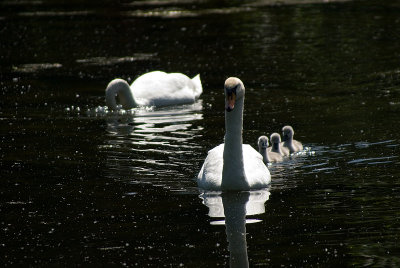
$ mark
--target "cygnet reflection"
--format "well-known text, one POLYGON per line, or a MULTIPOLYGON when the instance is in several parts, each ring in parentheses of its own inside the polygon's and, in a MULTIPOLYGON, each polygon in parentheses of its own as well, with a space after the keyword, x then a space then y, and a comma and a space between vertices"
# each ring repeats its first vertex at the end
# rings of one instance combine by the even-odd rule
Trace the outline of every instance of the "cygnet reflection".
POLYGON ((225 220, 219 220, 210 222, 213 225, 220 225, 225 224, 228 247, 230 254, 230 267, 249 267, 246 237, 246 223, 252 223, 259 222, 262 220, 252 219, 246 219, 247 216, 265 213, 265 202, 269 199, 270 191, 265 189, 261 190, 246 192, 205 192, 200 195, 200 198, 203 199, 203 203, 209 208, 209 216, 215 218, 225 218, 225 220))

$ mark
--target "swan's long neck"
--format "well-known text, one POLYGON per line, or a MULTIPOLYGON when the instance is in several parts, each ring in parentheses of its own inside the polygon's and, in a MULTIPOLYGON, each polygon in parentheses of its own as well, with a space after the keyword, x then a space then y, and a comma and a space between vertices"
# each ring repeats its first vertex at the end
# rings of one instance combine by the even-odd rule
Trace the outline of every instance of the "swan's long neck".
POLYGON ((123 108, 124 109, 130 109, 138 106, 131 89, 128 83, 127 82, 120 79, 116 79, 111 82, 110 83, 106 90, 106 103, 108 107, 115 110, 117 107, 116 97, 119 96, 118 97, 123 108))
POLYGON ((284 145, 285 147, 289 148, 290 153, 292 153, 294 150, 293 141, 293 137, 289 137, 285 140, 284 145))
POLYGON ((279 143, 273 143, 272 145, 272 149, 271 151, 281 154, 281 151, 279 143))
POLYGON ((226 129, 224 145, 223 162, 222 180, 221 187, 225 190, 243 190, 249 187, 245 174, 244 167, 242 143, 243 115, 244 96, 236 101, 235 108, 230 112, 225 111, 225 127, 226 129))
POLYGON ((263 157, 264 164, 265 163, 269 163, 270 161, 269 157, 268 159, 267 149, 265 148, 261 148, 260 147, 259 152, 263 157))

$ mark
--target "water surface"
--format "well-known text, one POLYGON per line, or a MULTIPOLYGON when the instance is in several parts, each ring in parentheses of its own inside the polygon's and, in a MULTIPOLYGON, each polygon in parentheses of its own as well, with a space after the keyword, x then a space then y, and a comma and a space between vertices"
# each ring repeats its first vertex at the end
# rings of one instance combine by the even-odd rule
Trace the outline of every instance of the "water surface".
POLYGON ((89 265, 218 267, 233 264, 256 266, 355 266, 396 267, 400 265, 400 182, 399 137, 400 87, 400 4, 392 1, 280 1, 253 1, 222 3, 214 1, 137 1, 118 4, 107 2, 103 5, 73 1, 67 4, 54 1, 7 1, 0 4, 0 100, 1 144, 0 159, 1 260, 7 266, 89 265), (280 163, 271 165, 272 185, 258 192, 227 194, 203 192, 196 188, 195 178, 209 150, 224 141, 223 81, 229 76, 240 76, 246 87, 243 140, 255 147, 258 136, 279 132, 286 123, 295 127, 295 137, 309 149, 280 163), (157 108, 151 107, 115 112, 105 112, 104 89, 110 80, 119 76, 131 82, 142 73, 156 69, 184 73, 192 77, 200 72, 204 90, 200 100, 191 105, 157 108))

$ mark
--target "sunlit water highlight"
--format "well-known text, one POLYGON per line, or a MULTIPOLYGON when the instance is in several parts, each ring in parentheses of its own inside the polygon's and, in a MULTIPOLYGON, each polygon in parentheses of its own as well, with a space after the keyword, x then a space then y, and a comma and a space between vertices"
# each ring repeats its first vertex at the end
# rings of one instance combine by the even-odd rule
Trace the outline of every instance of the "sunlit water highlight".
POLYGON ((110 169, 110 178, 118 178, 130 183, 150 183, 154 186, 160 186, 172 191, 187 191, 193 187, 193 181, 185 176, 185 170, 192 169, 192 163, 188 162, 194 151, 202 147, 194 142, 204 127, 192 125, 196 121, 202 120, 202 100, 193 104, 160 108, 150 107, 144 107, 127 110, 120 109, 112 112, 105 107, 98 107, 93 110, 87 109, 86 114, 91 117, 104 118, 107 125, 107 139, 104 144, 99 145, 99 150, 107 156, 107 165, 110 169))

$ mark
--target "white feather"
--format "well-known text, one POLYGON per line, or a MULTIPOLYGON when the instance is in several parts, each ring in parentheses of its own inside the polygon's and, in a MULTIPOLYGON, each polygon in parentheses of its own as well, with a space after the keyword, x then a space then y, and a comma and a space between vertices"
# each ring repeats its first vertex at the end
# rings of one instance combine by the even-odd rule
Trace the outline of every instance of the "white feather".
POLYGON ((106 102, 110 109, 116 109, 117 105, 115 97, 118 96, 124 109, 130 109, 139 106, 163 106, 193 103, 202 94, 202 87, 199 74, 192 79, 181 73, 167 73, 159 71, 154 71, 145 74, 136 79, 130 87, 125 80, 119 79, 115 79, 110 82, 106 89, 106 102))

